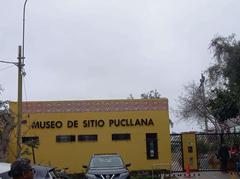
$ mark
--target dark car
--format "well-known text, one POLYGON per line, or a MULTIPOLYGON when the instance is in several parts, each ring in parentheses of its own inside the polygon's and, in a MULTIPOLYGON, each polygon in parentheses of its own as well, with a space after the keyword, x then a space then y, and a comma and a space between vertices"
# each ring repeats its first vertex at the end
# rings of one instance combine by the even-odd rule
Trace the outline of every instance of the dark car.
POLYGON ((132 164, 127 164, 125 165, 120 155, 118 154, 96 154, 92 156, 90 162, 88 166, 84 165, 83 164, 83 168, 86 168, 85 178, 90 179, 129 179, 130 177, 128 169, 127 168, 132 164))

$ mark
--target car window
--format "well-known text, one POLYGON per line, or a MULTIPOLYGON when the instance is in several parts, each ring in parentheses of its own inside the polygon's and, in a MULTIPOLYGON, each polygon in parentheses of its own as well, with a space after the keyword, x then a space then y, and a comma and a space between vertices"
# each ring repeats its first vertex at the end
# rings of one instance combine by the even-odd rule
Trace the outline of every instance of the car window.
POLYGON ((43 179, 47 179, 52 178, 49 174, 49 172, 48 171, 52 168, 41 166, 33 166, 33 167, 35 170, 36 171, 34 176, 35 178, 36 179, 41 179, 39 178, 43 179))
POLYGON ((118 156, 102 156, 100 157, 93 157, 90 163, 90 167, 93 168, 108 167, 116 167, 123 166, 123 163, 120 157, 118 156))

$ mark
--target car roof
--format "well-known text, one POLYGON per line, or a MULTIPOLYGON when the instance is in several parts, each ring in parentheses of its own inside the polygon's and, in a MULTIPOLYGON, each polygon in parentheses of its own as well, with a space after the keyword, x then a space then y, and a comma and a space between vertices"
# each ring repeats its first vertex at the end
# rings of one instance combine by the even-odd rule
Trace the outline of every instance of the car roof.
POLYGON ((11 164, 10 163, 6 163, 0 162, 0 173, 8 172, 10 169, 11 164))
MULTIPOLYGON (((8 163, 0 162, 0 173, 4 173, 5 172, 10 171, 11 163, 8 163)), ((54 169, 53 167, 44 166, 38 165, 34 165, 32 166, 36 169, 44 170, 48 171, 54 169)))
POLYGON ((98 157, 103 156, 120 156, 120 155, 115 153, 111 153, 109 154, 95 154, 92 156, 100 156, 98 157))
POLYGON ((41 165, 33 165, 34 168, 41 169, 43 169, 50 170, 55 168, 47 166, 41 165))

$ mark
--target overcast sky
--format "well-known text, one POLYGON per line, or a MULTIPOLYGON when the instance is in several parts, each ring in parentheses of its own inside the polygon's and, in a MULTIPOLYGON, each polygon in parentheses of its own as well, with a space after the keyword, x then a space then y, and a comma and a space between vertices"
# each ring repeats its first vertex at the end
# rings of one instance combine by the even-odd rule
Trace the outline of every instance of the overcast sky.
MULTIPOLYGON (((68 100, 103 99, 126 99, 131 92, 135 98, 143 92, 147 92, 153 89, 157 89, 163 97, 168 97, 170 110, 175 107, 177 98, 183 91, 183 86, 192 81, 199 81, 201 74, 212 61, 212 55, 208 49, 211 39, 217 35, 227 36, 235 32, 239 39, 240 25, 239 21, 240 13, 240 0, 234 0, 112 0, 28 0, 26 11, 25 50, 25 70, 27 74, 24 79, 23 100, 68 100)), ((18 46, 22 44, 22 17, 24 0, 0 0, 0 60, 16 61, 18 46)), ((0 63, 0 84, 4 90, 0 97, 0 99, 17 100, 17 68, 12 65, 0 63)), ((175 122, 174 131, 181 131, 180 123, 175 122)), ((172 120, 178 120, 170 113, 172 120)))

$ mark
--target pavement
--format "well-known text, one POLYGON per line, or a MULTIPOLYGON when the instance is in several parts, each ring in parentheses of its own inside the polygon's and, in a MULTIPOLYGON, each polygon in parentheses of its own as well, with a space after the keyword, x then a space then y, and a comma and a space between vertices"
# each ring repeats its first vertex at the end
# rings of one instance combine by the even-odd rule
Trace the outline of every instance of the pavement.
POLYGON ((215 172, 208 171, 210 172, 194 172, 189 174, 192 176, 188 177, 182 173, 183 174, 175 174, 175 177, 178 179, 190 179, 188 178, 197 179, 240 179, 240 175, 238 175, 234 173, 225 173, 218 171, 213 171, 215 172))

